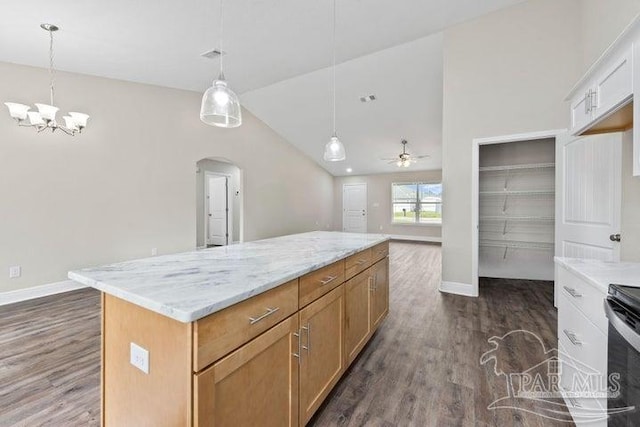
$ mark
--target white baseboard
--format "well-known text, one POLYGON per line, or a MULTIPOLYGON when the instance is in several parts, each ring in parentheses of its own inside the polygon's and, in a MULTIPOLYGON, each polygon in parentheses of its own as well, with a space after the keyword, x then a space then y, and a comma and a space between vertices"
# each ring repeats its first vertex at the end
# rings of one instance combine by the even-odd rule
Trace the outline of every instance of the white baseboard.
POLYGON ((71 291, 79 289, 86 288, 87 286, 71 280, 64 281, 48 284, 22 289, 0 293, 0 306, 47 296, 71 291))
POLYGON ((389 235, 389 237, 393 240, 394 240, 416 241, 421 242, 440 243, 442 242, 442 238, 438 237, 420 236, 402 235, 389 235))
POLYGON ((442 292, 459 295, 471 297, 478 297, 478 293, 474 288, 472 284, 442 281, 440 285, 439 290, 442 292))

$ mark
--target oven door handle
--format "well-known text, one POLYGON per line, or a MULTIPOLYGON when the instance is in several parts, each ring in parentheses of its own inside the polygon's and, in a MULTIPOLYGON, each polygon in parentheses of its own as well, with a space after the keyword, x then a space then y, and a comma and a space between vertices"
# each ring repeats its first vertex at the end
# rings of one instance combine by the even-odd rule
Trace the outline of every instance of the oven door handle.
POLYGON ((640 335, 634 330, 616 314, 612 307, 610 302, 606 299, 604 301, 604 308, 607 319, 608 318, 610 326, 614 327, 617 332, 638 352, 640 352, 640 335))

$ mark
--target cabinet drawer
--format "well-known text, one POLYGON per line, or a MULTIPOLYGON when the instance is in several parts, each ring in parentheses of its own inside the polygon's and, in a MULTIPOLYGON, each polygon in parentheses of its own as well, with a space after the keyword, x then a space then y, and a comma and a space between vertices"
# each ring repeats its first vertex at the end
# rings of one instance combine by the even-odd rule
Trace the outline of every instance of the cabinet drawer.
POLYGON ((591 427, 607 427, 605 411, 606 399, 596 399, 574 396, 568 394, 572 387, 571 380, 580 375, 577 364, 570 359, 569 352, 561 342, 559 348, 560 352, 559 357, 561 361, 561 375, 559 387, 563 393, 566 405, 572 415, 577 426, 583 425, 591 427), (602 411, 602 415, 603 419, 596 421, 590 420, 584 423, 576 422, 576 420, 584 419, 585 411, 592 415, 594 411, 602 411))
POLYGON ((293 314, 298 310, 298 279, 251 298, 195 322, 194 327, 194 371, 199 371, 252 339, 293 314))
POLYGON ((353 277, 359 273, 367 269, 372 263, 372 249, 370 248, 353 255, 346 258, 345 271, 346 276, 345 279, 349 279, 353 277))
POLYGON ((303 307, 307 305, 330 291, 345 281, 345 260, 340 261, 310 273, 300 278, 299 301, 299 307, 303 307))
POLYGON ((556 286, 560 287, 559 295, 564 295, 589 319, 605 334, 608 329, 608 322, 604 313, 603 302, 605 298, 605 294, 590 284, 585 282, 563 267, 558 267, 558 276, 556 286))
POLYGON ((383 259, 389 255, 389 245, 388 241, 377 245, 372 248, 371 247, 372 255, 372 263, 375 263, 380 260, 383 259))
MULTIPOLYGON (((571 390, 576 379, 573 375, 577 370, 579 374, 594 373, 593 381, 597 384, 601 381, 606 385, 607 369, 607 335, 603 333, 588 319, 583 315, 573 303, 569 301, 569 296, 563 293, 559 296, 558 311, 558 325, 559 347, 563 352, 559 355, 562 361, 560 385, 566 390, 571 390)), ((606 407, 606 399, 583 399, 577 398, 578 404, 586 408, 606 407)))

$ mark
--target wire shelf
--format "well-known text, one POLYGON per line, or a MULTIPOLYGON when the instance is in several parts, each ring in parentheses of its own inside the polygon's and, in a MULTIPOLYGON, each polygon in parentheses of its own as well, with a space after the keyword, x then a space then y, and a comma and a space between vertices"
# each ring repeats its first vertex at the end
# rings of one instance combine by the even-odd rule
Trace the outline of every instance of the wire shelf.
POLYGON ((501 191, 481 191, 479 195, 488 196, 524 196, 531 195, 533 196, 538 195, 542 196, 547 195, 555 195, 555 190, 503 190, 501 191))
POLYGON ((503 216, 484 216, 480 218, 481 221, 492 222, 512 221, 515 222, 555 222, 555 217, 537 216, 509 216, 505 215, 503 216))
POLYGON ((479 170, 481 172, 495 172, 504 171, 527 170, 538 169, 555 168, 555 163, 541 163, 537 164, 531 164, 511 165, 488 167, 480 167, 479 170))
POLYGON ((554 250, 554 244, 545 242, 526 242, 522 241, 500 240, 480 240, 480 247, 492 247, 508 249, 520 249, 543 250, 554 250))

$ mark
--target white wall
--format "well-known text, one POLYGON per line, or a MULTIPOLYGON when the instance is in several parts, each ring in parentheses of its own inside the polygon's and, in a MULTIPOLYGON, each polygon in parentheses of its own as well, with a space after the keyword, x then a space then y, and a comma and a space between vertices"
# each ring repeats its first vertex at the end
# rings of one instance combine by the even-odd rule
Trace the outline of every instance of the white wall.
POLYGON ((605 50, 631 22, 640 11, 640 0, 581 0, 583 49, 584 53, 583 60, 583 67, 585 72, 600 56, 605 50))
MULTIPOLYGON (((152 247, 157 247, 160 254, 194 249, 196 245, 196 202, 195 165, 202 158, 227 158, 244 171, 244 237, 246 241, 321 228, 331 228, 333 209, 333 178, 245 110, 243 127, 227 130, 207 126, 198 121, 201 94, 197 93, 67 73, 57 73, 57 102, 62 111, 84 111, 92 116, 85 134, 74 138, 59 134, 36 134, 33 130, 16 126, 5 111, 0 117, 0 292, 64 280, 69 269, 148 256, 152 247), (8 267, 22 265, 22 278, 8 280, 8 267)), ((47 70, 0 62, 0 100, 28 103, 47 101, 47 70)))
POLYGON ((445 31, 444 42, 443 197, 443 281, 466 284, 472 283, 471 242, 471 159, 472 139, 563 128, 567 127, 568 111, 563 99, 581 74, 582 48, 580 40, 580 0, 535 0, 513 6, 445 31))
POLYGON ((392 225, 391 187, 392 183, 413 182, 424 182, 437 183, 441 182, 442 174, 440 170, 428 171, 406 172, 387 174, 380 174, 359 176, 339 177, 334 178, 334 204, 335 208, 333 222, 337 230, 341 230, 343 221, 342 214, 343 201, 342 197, 344 184, 367 183, 368 225, 368 232, 411 237, 429 241, 441 241, 441 227, 432 225, 392 225))
POLYGON ((222 174, 230 176, 228 181, 230 196, 232 201, 231 210, 231 227, 232 229, 231 242, 240 242, 240 235, 241 202, 243 194, 240 193, 241 188, 241 172, 239 168, 233 164, 217 160, 208 159, 204 159, 196 162, 196 243, 197 247, 201 247, 206 246, 205 241, 205 194, 206 188, 205 181, 207 172, 222 174))

